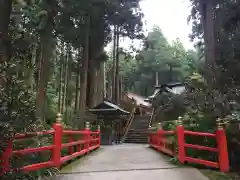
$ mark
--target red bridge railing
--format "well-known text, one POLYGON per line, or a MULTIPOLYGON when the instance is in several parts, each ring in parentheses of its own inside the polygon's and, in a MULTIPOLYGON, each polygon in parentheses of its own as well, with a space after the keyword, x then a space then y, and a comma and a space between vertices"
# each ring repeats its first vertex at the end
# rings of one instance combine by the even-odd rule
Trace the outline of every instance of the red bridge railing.
POLYGON ((61 123, 61 116, 59 113, 56 123, 53 125, 52 130, 40 132, 35 132, 23 134, 16 134, 12 139, 8 141, 8 145, 4 152, 0 155, 0 176, 14 169, 11 169, 11 158, 14 156, 22 156, 27 155, 33 153, 42 153, 47 151, 51 151, 51 157, 49 161, 33 164, 27 165, 15 170, 25 172, 36 171, 45 168, 55 167, 58 168, 66 162, 75 158, 82 155, 87 154, 92 151, 100 147, 100 127, 95 131, 91 131, 89 122, 87 122, 84 130, 77 131, 75 130, 65 130, 61 123), (28 148, 17 150, 13 150, 13 142, 19 140, 28 139, 34 137, 41 136, 44 135, 53 135, 53 140, 52 144, 48 146, 44 146, 33 148, 28 148), (68 154, 64 156, 62 152, 63 148, 67 148, 68 154), (68 141, 67 143, 63 143, 64 137, 67 137, 68 141))
POLYGON ((153 148, 159 151, 169 155, 171 156, 175 156, 176 155, 181 164, 183 164, 187 162, 192 163, 201 164, 206 166, 220 169, 221 172, 228 172, 229 170, 229 164, 227 144, 226 136, 225 131, 222 126, 220 122, 218 122, 218 124, 217 129, 215 134, 211 133, 196 132, 184 130, 184 127, 182 123, 182 118, 179 118, 177 127, 175 131, 166 131, 160 128, 159 128, 157 132, 150 132, 149 135, 149 145, 153 148), (218 161, 216 162, 200 159, 187 156, 186 152, 186 148, 190 148, 195 149, 218 153, 218 161), (202 136, 210 138, 215 138, 217 142, 217 146, 216 148, 198 145, 194 144, 190 144, 186 143, 185 135, 196 136, 202 136), (168 140, 167 135, 176 135, 177 137, 177 144, 176 144, 172 141, 168 140), (175 145, 177 145, 178 147, 178 152, 177 154, 175 145))

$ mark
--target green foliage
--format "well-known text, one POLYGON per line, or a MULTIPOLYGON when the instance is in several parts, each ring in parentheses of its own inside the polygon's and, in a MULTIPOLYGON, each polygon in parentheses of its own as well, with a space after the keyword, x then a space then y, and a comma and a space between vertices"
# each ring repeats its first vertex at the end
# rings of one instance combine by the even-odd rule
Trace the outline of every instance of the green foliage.
MULTIPOLYGON (((0 74, 0 133, 1 137, 0 154, 5 149, 8 138, 12 138, 16 132, 34 132, 43 129, 49 129, 55 121, 55 117, 59 110, 59 104, 64 106, 63 119, 63 123, 65 127, 78 129, 83 127, 84 121, 93 121, 97 118, 86 113, 79 118, 77 118, 74 108, 76 96, 76 82, 84 57, 83 53, 87 35, 89 38, 89 59, 94 61, 94 67, 98 68, 101 61, 106 61, 108 57, 102 48, 111 41, 112 25, 118 25, 120 29, 120 36, 127 36, 132 39, 142 37, 142 19, 143 15, 139 5, 139 0, 120 1, 116 0, 112 1, 106 0, 66 0, 61 1, 55 0, 33 0, 29 1, 19 0, 13 1, 13 5, 7 40, 7 47, 3 47, 9 51, 8 57, 2 61, 2 55, 1 53, 0 74), (43 117, 41 121, 36 119, 36 95, 39 89, 42 79, 46 81, 41 89, 42 94, 43 106, 42 111, 43 117), (58 93, 61 89, 62 92, 59 99, 58 93), (46 67, 45 62, 50 62, 46 67), (41 74, 47 75, 41 78, 41 74), (62 97, 63 92, 67 93, 62 97), (60 98, 62 103, 58 103, 60 98)), ((44 175, 54 174, 56 170, 50 169, 23 175, 18 172, 13 174, 9 173, 5 179, 35 179, 44 175)), ((20 167, 25 163, 31 163, 40 161, 50 157, 50 154, 35 154, 25 159, 13 159, 13 167, 20 167)), ((36 147, 42 145, 46 145, 52 141, 48 138, 40 139, 34 139, 16 145, 16 148, 36 147)), ((5 26, 7 22, 0 22, 0 26, 5 26)), ((0 38, 1 48, 5 45, 0 38)))
MULTIPOLYGON (((240 31, 239 16, 240 12, 239 5, 239 1, 229 0, 218 0, 213 4, 214 24, 215 32, 214 30, 215 46, 216 50, 215 53, 216 59, 215 59, 217 66, 217 77, 218 89, 223 93, 227 91, 231 88, 234 88, 239 85, 239 75, 238 71, 239 63, 238 58, 239 60, 239 49, 240 31)), ((192 22, 192 32, 190 36, 200 47, 204 52, 203 35, 203 27, 201 19, 203 14, 201 10, 201 6, 200 4, 201 0, 191 0, 192 8, 191 14, 188 19, 192 22)))
POLYGON ((171 120, 176 119, 180 116, 186 111, 185 104, 186 102, 184 101, 185 99, 184 95, 175 95, 170 93, 166 93, 164 92, 159 95, 153 100, 153 107, 155 108, 156 118, 160 120, 161 121, 171 120))
MULTIPOLYGON (((166 111, 166 114, 177 114, 173 117, 160 118, 156 118, 162 123, 162 128, 166 130, 176 130, 176 121, 168 122, 163 121, 170 120, 176 120, 178 116, 182 116, 184 121, 184 129, 197 132, 201 132, 216 133, 216 121, 215 121, 217 117, 224 117, 225 115, 230 113, 230 109, 226 107, 228 107, 228 102, 220 93, 215 90, 211 93, 209 93, 210 90, 206 83, 204 79, 201 75, 197 73, 193 73, 190 77, 186 86, 186 92, 181 95, 172 95, 166 94, 166 100, 164 101, 163 95, 157 97, 162 100, 161 103, 162 107, 156 112, 162 114, 166 111), (218 101, 221 97, 221 103, 218 101), (220 108, 225 110, 219 111, 220 108), (219 96, 215 97, 217 93, 219 96)), ((215 138, 208 138, 196 136, 191 136, 187 135, 185 138, 186 143, 194 144, 211 147, 217 147, 216 140, 215 138)), ((187 147, 186 152, 188 156, 207 160, 216 161, 218 157, 216 153, 211 153, 207 151, 198 151, 187 147)), ((172 140, 176 146, 177 144, 177 137, 172 137, 171 141, 172 140)), ((156 106, 160 106, 159 104, 155 104, 156 106)), ((175 162, 176 157, 173 161, 175 162)))
POLYGON ((132 54, 129 50, 125 50, 120 56, 120 67, 121 71, 120 73, 124 79, 124 89, 133 91, 139 94, 147 96, 151 95, 153 91, 153 86, 155 83, 155 78, 156 72, 158 72, 159 78, 159 83, 162 84, 169 82, 182 81, 197 69, 197 63, 198 57, 196 52, 192 50, 186 51, 183 45, 179 39, 177 39, 170 45, 167 41, 161 30, 158 26, 154 26, 153 29, 144 40, 144 47, 140 50, 132 54))
POLYGON ((57 110, 57 104, 58 100, 57 98, 55 89, 52 88, 54 87, 49 86, 48 90, 47 88, 46 99, 45 105, 46 113, 45 111, 46 115, 46 121, 47 125, 51 127, 51 125, 55 123, 56 115, 58 113, 57 110))
MULTIPOLYGON (((32 132, 40 130, 43 128, 44 123, 36 120, 35 115, 35 95, 33 92, 29 91, 25 82, 19 79, 18 74, 18 70, 16 64, 22 61, 19 59, 14 59, 14 61, 10 61, 0 65, 1 79, 0 104, 0 115, 1 119, 0 126, 0 141, 3 142, 0 146, 0 155, 7 146, 6 142, 10 139, 11 140, 16 133, 23 132, 21 133, 28 132, 32 132)), ((17 178, 15 173, 9 173, 3 178, 13 179, 17 178)), ((13 162, 19 166, 23 165, 21 161, 17 160, 18 161, 13 162)), ((14 145, 15 148, 19 147, 19 145, 14 145)), ((28 145, 26 143, 26 148, 28 145)))

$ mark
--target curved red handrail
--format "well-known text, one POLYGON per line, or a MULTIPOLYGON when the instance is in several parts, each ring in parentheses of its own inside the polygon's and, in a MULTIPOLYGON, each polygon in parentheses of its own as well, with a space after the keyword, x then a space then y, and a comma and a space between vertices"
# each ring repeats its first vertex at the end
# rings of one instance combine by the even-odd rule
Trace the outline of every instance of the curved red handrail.
POLYGON ((189 135, 201 136, 212 137, 216 137, 216 134, 210 133, 198 132, 188 131, 184 131, 184 134, 189 135))
POLYGON ((218 168, 223 172, 228 172, 229 170, 229 165, 228 154, 226 137, 224 129, 220 127, 219 126, 216 132, 216 133, 195 132, 193 131, 184 130, 184 126, 180 124, 176 127, 176 131, 167 131, 160 129, 156 132, 149 132, 149 142, 150 146, 161 152, 165 153, 172 156, 175 156, 175 148, 173 142, 168 140, 165 135, 175 135, 177 136, 178 156, 177 156, 181 164, 187 162, 200 164, 211 167, 218 168), (218 153, 219 158, 218 162, 209 161, 196 158, 188 157, 186 154, 186 150, 184 149, 189 148, 201 150, 218 153), (197 136, 201 136, 211 138, 216 138, 217 143, 217 147, 210 147, 194 144, 189 144, 185 142, 185 135, 197 136))
POLYGON ((46 130, 48 131, 33 132, 19 133, 15 134, 14 138, 12 139, 24 139, 33 137, 38 136, 46 135, 50 135, 54 133, 54 130, 46 130))
POLYGON ((8 141, 8 146, 0 157, 0 167, 4 167, 0 171, 0 176, 6 173, 10 170, 10 158, 13 156, 21 156, 32 153, 42 153, 46 151, 52 151, 51 155, 50 160, 46 162, 42 162, 34 164, 26 165, 18 170, 26 172, 32 171, 36 171, 45 168, 54 167, 58 167, 67 161, 79 156, 87 153, 100 147, 100 130, 94 131, 90 131, 89 129, 81 130, 64 130, 63 126, 59 123, 53 124, 53 129, 45 131, 37 132, 17 133, 13 138, 8 141), (42 136, 44 135, 53 135, 53 141, 51 145, 31 148, 26 148, 18 150, 13 150, 13 142, 30 138, 35 137, 42 136), (61 150, 68 147, 68 155, 62 156, 61 150), (64 136, 69 137, 69 142, 66 143, 62 142, 64 136), (77 146, 76 150, 74 147, 77 146), (77 137, 77 139, 73 139, 77 137))

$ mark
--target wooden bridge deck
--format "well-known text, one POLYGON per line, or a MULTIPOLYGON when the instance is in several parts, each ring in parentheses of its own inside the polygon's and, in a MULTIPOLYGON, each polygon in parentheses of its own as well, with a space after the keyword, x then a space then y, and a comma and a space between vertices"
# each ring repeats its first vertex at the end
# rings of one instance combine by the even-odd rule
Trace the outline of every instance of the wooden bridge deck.
POLYGON ((102 146, 101 149, 91 155, 84 157, 84 159, 69 165, 69 167, 64 168, 62 172, 55 178, 58 180, 123 180, 162 180, 160 179, 169 180, 209 180, 201 174, 197 169, 191 168, 181 167, 175 166, 168 162, 164 156, 157 152, 153 150, 148 148, 148 145, 128 144, 120 144, 122 145, 108 146, 102 146))

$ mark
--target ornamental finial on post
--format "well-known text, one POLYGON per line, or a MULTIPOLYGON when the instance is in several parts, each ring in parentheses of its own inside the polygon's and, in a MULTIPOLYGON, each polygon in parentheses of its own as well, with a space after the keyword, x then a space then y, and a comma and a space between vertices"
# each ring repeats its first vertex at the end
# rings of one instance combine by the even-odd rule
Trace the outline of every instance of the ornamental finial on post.
POLYGON ((62 119, 62 114, 60 113, 58 113, 56 119, 56 123, 61 123, 62 119))
POLYGON ((217 129, 223 129, 223 124, 221 119, 219 118, 218 117, 216 121, 217 127, 217 129))
POLYGON ((87 122, 85 124, 85 129, 90 129, 90 124, 91 123, 87 122))
POLYGON ((177 123, 179 126, 183 125, 183 118, 180 116, 179 115, 177 122, 177 123))

